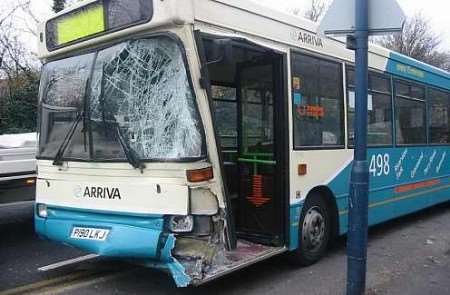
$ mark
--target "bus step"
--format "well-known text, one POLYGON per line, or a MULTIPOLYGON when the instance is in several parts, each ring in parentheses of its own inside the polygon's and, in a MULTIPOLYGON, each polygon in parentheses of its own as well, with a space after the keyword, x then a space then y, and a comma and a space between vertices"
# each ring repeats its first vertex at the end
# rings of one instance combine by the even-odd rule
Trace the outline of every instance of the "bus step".
POLYGON ((282 253, 289 250, 285 247, 274 247, 266 246, 242 240, 238 240, 237 247, 235 250, 225 253, 226 260, 233 263, 227 263, 223 265, 213 267, 206 275, 204 278, 198 281, 194 281, 192 285, 196 286, 201 285, 231 273, 237 270, 244 268, 282 253))

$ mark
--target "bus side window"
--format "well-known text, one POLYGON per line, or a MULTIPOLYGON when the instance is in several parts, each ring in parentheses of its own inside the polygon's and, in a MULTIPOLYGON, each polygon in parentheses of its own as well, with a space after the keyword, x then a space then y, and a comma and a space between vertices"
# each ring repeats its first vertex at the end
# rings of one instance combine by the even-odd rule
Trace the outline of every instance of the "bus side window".
POLYGON ((395 87, 396 91, 395 96, 396 131, 396 135, 397 144, 427 144, 426 135, 426 114, 425 91, 423 87, 417 86, 414 84, 401 81, 395 81, 395 87))
MULTIPOLYGON (((383 75, 371 72, 369 75, 368 110, 368 142, 369 146, 377 146, 392 145, 393 140, 392 127, 392 110, 391 93, 390 78, 383 75)), ((355 105, 355 94, 353 78, 354 76, 354 70, 350 67, 347 71, 348 107, 348 134, 349 146, 353 146, 354 142, 354 127, 355 105)))
POLYGON ((428 92, 429 106, 429 114, 430 118, 429 125, 430 143, 435 144, 446 144, 450 143, 450 94, 436 89, 429 88, 428 92))
POLYGON ((296 148, 315 147, 335 147, 344 145, 344 123, 342 83, 342 67, 339 63, 321 59, 301 54, 293 53, 292 84, 293 110, 294 145, 296 148))

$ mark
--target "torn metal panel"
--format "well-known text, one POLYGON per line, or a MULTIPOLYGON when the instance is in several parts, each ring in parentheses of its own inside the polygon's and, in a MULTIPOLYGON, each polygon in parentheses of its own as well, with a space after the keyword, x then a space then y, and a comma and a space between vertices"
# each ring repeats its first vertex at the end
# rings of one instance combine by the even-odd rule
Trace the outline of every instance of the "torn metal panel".
POLYGON ((180 235, 176 238, 175 234, 167 233, 164 229, 163 216, 130 217, 113 214, 82 212, 50 207, 47 219, 35 217, 36 230, 41 236, 73 246, 88 252, 104 256, 125 258, 145 265, 149 267, 164 269, 170 273, 178 287, 185 287, 192 284, 196 285, 230 272, 235 269, 240 268, 266 257, 277 254, 284 249, 255 244, 250 242, 240 241, 236 250, 229 251, 225 250, 224 233, 224 219, 220 215, 204 217, 212 220, 212 228, 209 235, 199 236, 193 232, 188 235, 180 235), (71 234, 74 228, 81 224, 85 225, 83 226, 110 230, 108 239, 104 240, 74 239, 71 234))
POLYGON ((185 273, 191 278, 190 284, 195 285, 199 285, 229 273, 233 271, 250 265, 278 254, 285 252, 287 249, 283 247, 272 247, 241 240, 238 241, 236 250, 227 251, 224 247, 223 243, 216 243, 204 240, 178 238, 176 247, 173 252, 173 255, 176 256, 179 262, 184 268, 185 273))
POLYGON ((209 239, 187 238, 183 237, 178 239, 173 254, 183 266, 186 272, 193 282, 203 280, 203 279, 211 268, 214 262, 215 257, 222 254, 224 250, 223 245, 214 242, 209 239))
POLYGON ((97 254, 103 256, 127 258, 127 259, 151 261, 146 265, 168 269, 179 287, 185 287, 190 284, 191 279, 186 273, 184 266, 175 259, 172 255, 176 239, 174 235, 164 233, 163 219, 162 216, 132 217, 113 214, 102 214, 86 212, 73 211, 65 209, 55 208, 48 208, 49 215, 46 219, 37 217, 35 219, 35 223, 36 231, 40 236, 72 246, 83 250, 87 252, 97 254), (108 239, 104 240, 75 239, 71 237, 72 229, 80 223, 89 227, 108 229, 109 233, 108 239))
POLYGON ((184 237, 178 239, 176 246, 173 252, 176 257, 192 260, 201 260, 203 264, 207 265, 211 265, 214 257, 220 248, 218 243, 213 242, 209 239, 204 239, 184 237))
POLYGON ((161 269, 169 272, 178 287, 185 287, 189 286, 192 282, 192 278, 188 275, 185 268, 176 258, 172 256, 172 251, 175 246, 176 239, 174 235, 169 234, 163 248, 161 250, 160 260, 149 260, 139 263, 147 267, 161 269))
POLYGON ((177 261, 172 255, 172 251, 174 248, 176 239, 172 233, 168 238, 164 248, 162 250, 161 255, 162 261, 164 261, 173 278, 175 282, 178 287, 187 287, 192 281, 191 277, 187 275, 184 266, 177 261))

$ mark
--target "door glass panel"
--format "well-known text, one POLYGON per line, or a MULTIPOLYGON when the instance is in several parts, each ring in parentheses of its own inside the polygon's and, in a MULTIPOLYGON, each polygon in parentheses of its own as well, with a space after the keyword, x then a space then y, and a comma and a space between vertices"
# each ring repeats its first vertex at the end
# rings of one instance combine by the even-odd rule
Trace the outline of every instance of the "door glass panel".
POLYGON ((237 112, 236 89, 232 87, 221 86, 217 85, 212 85, 212 92, 216 124, 217 130, 219 134, 220 138, 221 144, 222 149, 227 150, 237 150, 237 112))
POLYGON ((273 92, 272 69, 272 65, 262 65, 244 69, 241 73, 241 108, 242 120, 241 124, 242 136, 241 154, 244 158, 253 157, 257 154, 268 154, 269 158, 272 158, 273 148, 273 92))
POLYGON ((239 233, 251 233, 256 240, 272 243, 277 240, 276 236, 279 231, 274 190, 275 177, 274 176, 276 165, 274 154, 274 88, 273 63, 255 64, 246 65, 240 68, 240 97, 239 101, 240 109, 239 167, 241 179, 240 188, 240 217, 237 223, 239 233))

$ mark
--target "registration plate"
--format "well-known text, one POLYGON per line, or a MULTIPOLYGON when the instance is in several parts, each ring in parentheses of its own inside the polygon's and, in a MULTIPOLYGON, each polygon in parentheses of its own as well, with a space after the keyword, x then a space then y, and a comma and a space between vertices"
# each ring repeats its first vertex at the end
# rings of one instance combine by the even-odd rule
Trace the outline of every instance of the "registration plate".
POLYGON ((71 238, 75 239, 86 240, 105 241, 109 233, 109 230, 105 229, 92 228, 80 227, 74 227, 71 234, 71 238))

